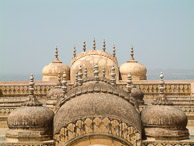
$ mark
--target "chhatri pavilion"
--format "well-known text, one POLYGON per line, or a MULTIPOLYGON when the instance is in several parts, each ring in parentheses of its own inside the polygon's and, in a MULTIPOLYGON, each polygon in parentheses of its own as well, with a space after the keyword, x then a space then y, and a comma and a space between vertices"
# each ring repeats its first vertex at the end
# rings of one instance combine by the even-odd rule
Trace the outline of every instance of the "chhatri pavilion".
POLYGON ((116 49, 114 44, 112 54, 106 52, 106 44, 104 40, 101 50, 97 50, 95 39, 91 50, 87 50, 85 40, 83 43, 83 52, 76 54, 76 46, 73 50, 73 56, 70 67, 59 60, 58 49, 56 46, 55 59, 43 68, 42 72, 43 76, 42 81, 35 81, 33 74, 30 75, 30 81, 16 82, 0 82, 0 146, 194 146, 194 80, 164 80, 164 75, 162 71, 157 80, 147 80, 147 68, 134 59, 134 50, 132 45, 131 50, 131 58, 119 67, 116 55, 116 49))

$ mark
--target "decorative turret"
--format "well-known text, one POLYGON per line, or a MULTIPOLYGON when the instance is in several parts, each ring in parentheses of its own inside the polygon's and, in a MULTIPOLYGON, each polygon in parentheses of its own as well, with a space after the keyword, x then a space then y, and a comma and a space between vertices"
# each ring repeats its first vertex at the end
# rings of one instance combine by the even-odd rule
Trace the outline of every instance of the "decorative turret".
POLYGON ((111 79, 112 85, 116 85, 116 80, 115 76, 116 76, 115 72, 115 68, 116 67, 112 66, 111 77, 111 79))
POLYGON ((97 63, 94 67, 94 77, 96 80, 97 83, 99 79, 99 74, 98 65, 97 63))
POLYGON ((52 134, 53 120, 54 114, 51 110, 46 107, 43 107, 41 103, 39 102, 34 94, 34 80, 33 73, 30 77, 29 90, 30 92, 29 97, 29 101, 23 104, 23 106, 16 109, 12 111, 9 115, 7 120, 9 129, 6 134, 7 141, 12 141, 16 142, 23 141, 40 141, 49 140, 53 139, 52 134))
POLYGON ((64 64, 60 61, 58 55, 59 57, 58 52, 58 48, 56 47, 55 53, 55 57, 54 61, 44 67, 42 71, 43 75, 43 76, 42 80, 45 81, 52 81, 57 82, 58 77, 57 77, 59 72, 60 72, 62 77, 62 73, 65 72, 66 72, 67 76, 66 79, 68 80, 71 78, 69 77, 70 71, 70 67, 69 69, 68 65, 64 64))
POLYGON ((152 106, 148 106, 142 111, 141 116, 142 121, 145 133, 144 137, 145 139, 166 140, 179 140, 188 139, 189 137, 189 133, 187 127, 186 129, 187 123, 187 117, 185 113, 181 110, 180 109, 170 105, 173 105, 166 99, 164 91, 164 86, 163 73, 161 73, 160 77, 161 79, 159 88, 160 92, 159 95, 155 101, 154 101, 152 106))
POLYGON ((62 86, 63 94, 65 95, 67 91, 67 84, 66 77, 66 73, 64 71, 63 75, 62 86))
POLYGON ((81 86, 83 82, 83 77, 82 79, 83 76, 82 69, 81 65, 79 68, 78 77, 78 82, 79 86, 81 86))
POLYGON ((121 65, 120 68, 121 79, 123 80, 127 80, 127 75, 130 74, 132 75, 132 80, 146 80, 147 77, 146 76, 147 71, 145 67, 141 64, 136 61, 135 61, 134 57, 134 53, 133 46, 131 48, 131 57, 129 61, 121 65))

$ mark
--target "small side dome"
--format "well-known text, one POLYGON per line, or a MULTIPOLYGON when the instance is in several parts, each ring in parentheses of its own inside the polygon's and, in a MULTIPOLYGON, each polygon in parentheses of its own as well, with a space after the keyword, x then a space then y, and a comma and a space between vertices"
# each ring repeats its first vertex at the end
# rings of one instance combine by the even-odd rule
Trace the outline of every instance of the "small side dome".
POLYGON ((68 65, 64 64, 59 60, 58 55, 58 48, 56 47, 55 57, 56 57, 54 61, 44 67, 42 71, 43 76, 42 81, 57 81, 57 76, 60 71, 61 75, 62 75, 63 72, 66 72, 67 76, 66 79, 68 80, 70 79, 69 75, 70 73, 70 69, 68 65))
POLYGON ((16 109, 12 111, 8 117, 7 121, 9 129, 6 134, 6 139, 9 141, 27 141, 31 140, 38 141, 51 140, 52 138, 52 131, 53 131, 52 127, 54 114, 51 110, 46 107, 43 107, 41 103, 37 100, 34 94, 34 80, 33 75, 31 75, 30 80, 30 84, 29 91, 30 89, 29 101, 23 104, 23 106, 16 109))
POLYGON ((145 67, 146 66, 144 66, 136 61, 135 62, 133 55, 134 57, 133 50, 133 46, 131 49, 131 57, 129 61, 121 65, 120 68, 121 79, 123 80, 127 80, 127 75, 130 74, 132 75, 132 79, 135 80, 145 80, 147 79, 146 75, 147 71, 145 67))
POLYGON ((172 106, 171 107, 172 103, 169 102, 165 96, 164 91, 164 86, 163 75, 161 72, 161 79, 160 88, 160 93, 157 99, 152 103, 154 105, 146 107, 141 114, 141 118, 144 128, 144 134, 146 139, 165 140, 169 139, 170 140, 179 140, 188 139, 189 137, 189 133, 187 127, 186 129, 187 123, 187 117, 185 113, 181 110, 172 106))

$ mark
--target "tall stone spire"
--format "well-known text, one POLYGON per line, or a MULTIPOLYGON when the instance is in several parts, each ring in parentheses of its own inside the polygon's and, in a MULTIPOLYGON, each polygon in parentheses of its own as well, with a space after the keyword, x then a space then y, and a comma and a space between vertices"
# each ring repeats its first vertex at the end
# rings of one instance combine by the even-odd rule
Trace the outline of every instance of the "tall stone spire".
POLYGON ((168 101, 168 99, 166 97, 164 92, 165 88, 165 83, 163 79, 164 77, 163 72, 161 72, 160 77, 159 93, 159 95, 156 100, 155 100, 151 103, 154 105, 172 105, 172 103, 168 101))
POLYGON ((55 54, 55 58, 58 59, 58 47, 56 46, 55 54))
POLYGON ((34 89, 35 91, 34 86, 34 77, 32 73, 30 77, 29 88, 29 93, 30 91, 29 97, 29 101, 26 102, 22 105, 27 106, 39 106, 43 105, 39 102, 34 94, 34 89))
POLYGON ((104 39, 103 44, 103 49, 102 47, 103 51, 106 51, 106 44, 104 39))
POLYGON ((94 77, 96 80, 97 83, 99 80, 99 75, 98 64, 96 63, 94 67, 94 77))
POLYGON ((113 45, 113 57, 117 56, 116 55, 116 52, 115 45, 113 45))
POLYGON ((133 88, 132 81, 132 75, 130 74, 128 74, 127 83, 126 88, 127 86, 127 91, 130 95, 131 94, 132 86, 133 88))
POLYGON ((81 86, 83 82, 83 78, 82 67, 80 65, 78 75, 78 84, 81 86))
POLYGON ((73 56, 76 57, 76 45, 74 45, 73 52, 73 56))
POLYGON ((116 85, 116 79, 115 76, 116 78, 115 68, 116 67, 112 66, 111 73, 111 83, 112 85, 116 85))
POLYGON ((134 61, 134 53, 133 46, 131 46, 131 55, 130 53, 131 56, 130 61, 134 61))
POLYGON ((96 44, 95 39, 94 37, 93 44, 93 50, 96 50, 96 44))
POLYGON ((63 94, 65 95, 67 92, 67 86, 66 73, 65 72, 63 73, 62 86, 63 94))
POLYGON ((83 51, 86 52, 86 41, 83 41, 83 51))

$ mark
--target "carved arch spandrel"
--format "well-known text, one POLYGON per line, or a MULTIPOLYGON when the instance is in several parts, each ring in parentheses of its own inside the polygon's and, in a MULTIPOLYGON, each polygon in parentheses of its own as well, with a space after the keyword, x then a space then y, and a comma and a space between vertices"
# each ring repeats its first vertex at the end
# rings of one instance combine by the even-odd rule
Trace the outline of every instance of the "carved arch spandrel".
POLYGON ((92 136, 97 135, 108 137, 114 139, 116 139, 125 143, 128 145, 136 146, 140 146, 141 144, 141 132, 127 123, 121 121, 116 119, 112 119, 107 117, 96 117, 92 118, 87 118, 78 120, 74 122, 68 124, 61 128, 60 132, 53 137, 56 141, 56 146, 64 145, 69 146, 74 142, 84 137, 92 136))

